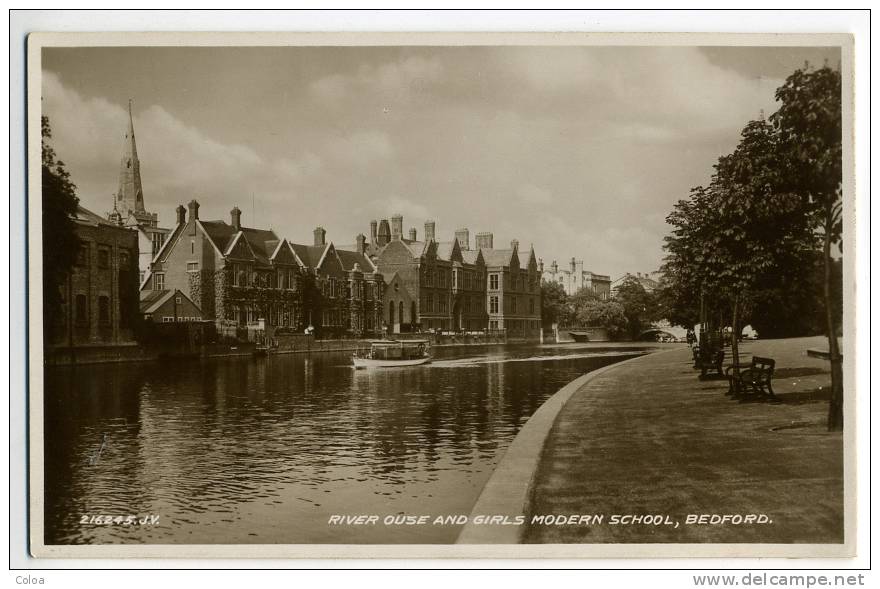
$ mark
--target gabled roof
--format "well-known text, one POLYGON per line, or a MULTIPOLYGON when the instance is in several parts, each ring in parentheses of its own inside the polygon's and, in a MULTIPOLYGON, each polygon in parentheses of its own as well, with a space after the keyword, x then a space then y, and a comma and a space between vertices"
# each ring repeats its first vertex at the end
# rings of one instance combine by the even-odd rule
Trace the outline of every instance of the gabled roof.
POLYGON ((513 249, 494 249, 482 248, 480 251, 482 252, 486 266, 510 266, 513 259, 514 251, 513 249))
POLYGON ((336 248, 336 252, 345 270, 350 271, 354 269, 354 265, 358 264, 362 272, 368 273, 376 271, 376 267, 372 261, 367 256, 356 251, 345 250, 340 248, 336 248))
POLYGON ((528 268, 531 263, 535 258, 534 250, 531 246, 528 252, 518 250, 519 264, 521 268, 528 268))
POLYGON ((185 298, 198 309, 198 306, 188 297, 176 288, 175 290, 141 291, 139 305, 140 313, 154 313, 172 297, 176 294, 185 298))
MULTIPOLYGON (((279 238, 273 231, 253 228, 242 227, 241 231, 252 251, 257 262, 263 264, 268 264, 269 259, 275 248, 279 238)), ((200 224, 216 247, 225 255, 230 249, 231 243, 236 239, 239 232, 235 228, 223 221, 200 221, 200 224)))
POLYGON ((309 246, 300 244, 290 243, 290 245, 295 254, 304 265, 311 269, 317 269, 321 260, 324 256, 325 251, 329 248, 329 244, 314 246, 309 246))
POLYGON ((412 253, 414 257, 422 256, 428 251, 430 242, 420 241, 416 241, 402 238, 397 241, 401 241, 412 253))
POLYGON ((456 237, 453 241, 445 242, 437 242, 437 257, 442 260, 447 261, 464 261, 460 247, 456 237))
POLYGON ((485 265, 485 260, 481 254, 481 250, 462 250, 461 252, 462 258, 465 263, 473 265, 477 264, 478 260, 482 260, 485 265))

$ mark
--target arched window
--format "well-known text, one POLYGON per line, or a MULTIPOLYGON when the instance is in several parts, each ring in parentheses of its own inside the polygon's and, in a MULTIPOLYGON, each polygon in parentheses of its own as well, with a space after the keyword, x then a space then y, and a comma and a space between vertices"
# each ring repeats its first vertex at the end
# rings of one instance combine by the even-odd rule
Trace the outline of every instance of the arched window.
POLYGON ((389 327, 393 326, 395 322, 395 306, 393 301, 392 301, 390 302, 389 303, 389 327))
POLYGON ((404 306, 402 301, 399 302, 398 311, 399 321, 401 324, 404 323, 404 306))

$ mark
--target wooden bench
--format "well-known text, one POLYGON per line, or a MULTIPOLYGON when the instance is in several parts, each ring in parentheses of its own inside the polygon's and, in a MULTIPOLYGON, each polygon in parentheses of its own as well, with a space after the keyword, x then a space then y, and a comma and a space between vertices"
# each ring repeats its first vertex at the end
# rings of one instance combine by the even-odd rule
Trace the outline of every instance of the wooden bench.
POLYGON ((752 359, 751 364, 737 372, 735 366, 729 366, 725 372, 730 384, 728 393, 735 397, 744 394, 755 394, 775 398, 772 388, 772 378, 775 368, 775 360, 770 358, 755 356, 752 359))
POLYGON ((718 377, 724 377, 724 372, 723 365, 725 357, 725 352, 723 348, 714 349, 710 348, 703 352, 702 350, 699 355, 697 368, 701 371, 699 378, 704 379, 708 377, 707 372, 710 370, 717 372, 718 377))

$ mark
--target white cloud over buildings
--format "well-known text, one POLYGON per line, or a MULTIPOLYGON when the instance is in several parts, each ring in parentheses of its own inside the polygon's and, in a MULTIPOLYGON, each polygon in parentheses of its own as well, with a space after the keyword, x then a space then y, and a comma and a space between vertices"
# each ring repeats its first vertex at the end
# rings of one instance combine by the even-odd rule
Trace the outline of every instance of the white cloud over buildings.
MULTIPOLYGON (((199 56, 204 85, 195 80, 182 92, 173 93, 172 75, 151 68, 149 86, 135 94, 135 125, 147 206, 169 225, 176 205, 198 197, 205 218, 226 218, 233 204, 244 210, 244 223, 271 226, 293 241, 310 241, 313 226, 324 225, 330 239, 343 244, 368 231, 368 220, 403 213, 405 226, 421 228, 426 217, 436 220, 439 239, 450 239, 458 227, 495 231, 496 243, 532 243, 546 263, 575 256, 593 271, 612 274, 655 270, 661 260, 665 213, 695 185, 707 182, 715 159, 735 147, 741 128, 763 110, 772 113, 778 78, 750 74, 717 65, 696 48, 423 47, 327 49, 328 58, 307 68, 294 59, 283 77, 276 71, 249 71, 246 95, 217 81, 228 59, 199 56)), ((43 71, 43 112, 50 117, 56 151, 68 166, 85 207, 102 213, 111 205, 127 116, 126 105, 76 81, 73 70, 86 67, 79 58, 43 71)), ((107 79, 119 76, 119 70, 106 72, 107 79)))

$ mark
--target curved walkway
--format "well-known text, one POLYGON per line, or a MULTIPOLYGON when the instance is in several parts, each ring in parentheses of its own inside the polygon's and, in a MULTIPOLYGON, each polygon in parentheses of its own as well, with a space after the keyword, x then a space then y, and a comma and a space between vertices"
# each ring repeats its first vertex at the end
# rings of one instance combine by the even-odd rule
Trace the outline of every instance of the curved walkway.
MULTIPOLYGON (((553 423, 545 437, 511 445, 510 456, 524 449, 538 455, 536 471, 525 474, 526 488, 516 491, 526 499, 519 513, 525 516, 526 526, 466 526, 458 542, 501 543, 829 543, 843 543, 843 436, 824 431, 829 380, 827 362, 806 356, 806 348, 823 347, 821 337, 744 343, 741 348, 745 359, 756 353, 777 359, 777 374, 773 385, 781 402, 738 402, 725 395, 727 381, 700 381, 692 367, 687 348, 638 358, 587 376, 566 398, 539 418, 553 423), (764 514, 768 523, 743 525, 686 524, 687 515, 764 514), (612 515, 668 515, 672 524, 611 524, 612 515), (536 515, 585 516, 561 525, 531 523, 536 515)), ((494 507, 501 486, 493 475, 472 514, 515 514, 511 511, 485 510, 494 507)))

